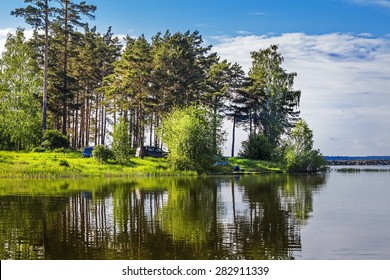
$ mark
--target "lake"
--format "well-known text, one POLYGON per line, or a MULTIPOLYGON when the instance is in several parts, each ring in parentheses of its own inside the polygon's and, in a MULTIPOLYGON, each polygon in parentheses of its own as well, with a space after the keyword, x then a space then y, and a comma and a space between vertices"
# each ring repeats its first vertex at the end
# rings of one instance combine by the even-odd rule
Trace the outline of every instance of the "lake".
POLYGON ((301 175, 271 174, 251 176, 203 177, 180 177, 71 180, 67 179, 45 180, 0 180, 0 259, 52 259, 58 260, 99 259, 103 260, 192 259, 270 259, 390 259, 390 170, 381 170, 363 170, 359 172, 348 170, 344 172, 333 171, 324 175, 301 175))

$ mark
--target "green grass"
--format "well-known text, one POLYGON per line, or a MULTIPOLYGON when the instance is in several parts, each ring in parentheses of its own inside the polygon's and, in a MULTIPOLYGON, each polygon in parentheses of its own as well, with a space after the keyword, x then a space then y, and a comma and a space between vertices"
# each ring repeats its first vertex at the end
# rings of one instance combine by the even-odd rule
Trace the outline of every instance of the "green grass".
MULTIPOLYGON (((141 176, 194 176, 198 174, 193 171, 179 171, 170 169, 167 160, 163 158, 144 158, 144 159, 132 157, 129 163, 122 165, 112 161, 105 163, 101 163, 93 158, 82 158, 80 152, 16 152, 0 151, 0 178, 69 178, 92 177, 118 177, 141 176)), ((260 161, 238 158, 230 158, 228 165, 214 167, 206 174, 232 174, 234 166, 239 165, 242 174, 261 173, 267 173, 271 172, 278 173, 285 172, 285 167, 281 164, 264 161, 260 161)))
POLYGON ((0 151, 0 178, 61 178, 84 177, 115 177, 138 176, 161 176, 184 175, 196 175, 196 172, 182 172, 169 169, 166 159, 147 158, 143 159, 133 157, 128 164, 122 165, 112 161, 105 163, 99 163, 95 158, 82 158, 80 152, 68 152, 64 153, 48 152, 43 152, 39 153, 33 152, 10 152, 0 151))
POLYGON ((229 165, 216 166, 211 172, 217 174, 231 174, 233 170, 234 166, 239 166, 241 171, 239 172, 242 174, 265 173, 282 173, 286 172, 286 168, 284 164, 265 161, 240 158, 228 158, 229 165))
POLYGON ((228 162, 234 166, 239 165, 241 170, 244 172, 261 172, 259 173, 268 172, 283 173, 287 170, 285 170, 285 165, 284 165, 280 163, 265 161, 259 160, 253 160, 242 158, 230 158, 228 162))

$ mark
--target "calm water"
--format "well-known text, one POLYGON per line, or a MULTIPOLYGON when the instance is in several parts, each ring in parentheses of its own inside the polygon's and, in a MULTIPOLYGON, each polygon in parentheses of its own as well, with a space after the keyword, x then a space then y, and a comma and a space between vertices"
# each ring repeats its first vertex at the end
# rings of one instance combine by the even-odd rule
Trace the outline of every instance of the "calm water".
POLYGON ((0 180, 0 259, 7 259, 390 259, 390 172, 332 172, 326 175, 314 176, 263 175, 258 176, 196 178, 166 178, 98 180, 62 180, 50 181, 42 180, 32 181, 0 180))

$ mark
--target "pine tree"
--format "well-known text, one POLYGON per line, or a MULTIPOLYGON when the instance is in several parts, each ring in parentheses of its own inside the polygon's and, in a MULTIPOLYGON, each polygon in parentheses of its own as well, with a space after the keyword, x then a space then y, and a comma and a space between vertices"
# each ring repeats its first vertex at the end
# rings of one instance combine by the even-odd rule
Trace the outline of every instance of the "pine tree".
POLYGON ((68 108, 69 100, 73 95, 71 83, 74 81, 69 70, 69 60, 72 55, 72 49, 71 44, 77 44, 78 40, 76 39, 77 33, 75 30, 76 27, 83 27, 87 24, 82 21, 82 16, 86 16, 90 19, 95 19, 93 14, 96 9, 96 6, 88 5, 84 2, 77 4, 69 0, 59 0, 60 6, 57 10, 56 23, 54 27, 55 31, 57 34, 56 38, 61 39, 56 43, 60 43, 58 49, 62 55, 60 63, 61 68, 57 73, 57 81, 59 84, 57 88, 60 92, 61 96, 60 100, 62 106, 61 111, 62 121, 61 119, 62 134, 67 135, 68 108))
POLYGON ((42 130, 45 131, 47 127, 47 111, 48 89, 48 75, 49 53, 49 28, 51 23, 50 19, 53 15, 56 10, 48 5, 51 0, 25 0, 25 3, 32 3, 24 8, 19 8, 11 12, 11 15, 24 17, 26 22, 37 30, 44 30, 44 68, 43 89, 43 93, 42 126, 42 130))

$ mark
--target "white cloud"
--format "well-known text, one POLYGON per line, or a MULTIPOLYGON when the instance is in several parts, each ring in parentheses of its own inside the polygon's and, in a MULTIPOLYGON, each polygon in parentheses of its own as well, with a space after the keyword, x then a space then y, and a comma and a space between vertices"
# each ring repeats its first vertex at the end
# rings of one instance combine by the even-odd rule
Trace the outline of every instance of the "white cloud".
POLYGON ((242 30, 238 31, 237 30, 237 34, 242 35, 250 35, 254 33, 248 31, 242 30))
POLYGON ((231 38, 220 38, 214 45, 214 50, 218 52, 221 57, 232 62, 238 62, 247 71, 251 64, 250 52, 269 47, 272 44, 279 44, 279 50, 285 59, 283 66, 288 72, 297 72, 295 88, 302 90, 301 116, 307 120, 314 131, 315 137, 315 146, 327 155, 355 155, 390 154, 390 88, 390 39, 344 34, 307 35, 302 33, 291 33, 278 36, 243 36, 231 38))

